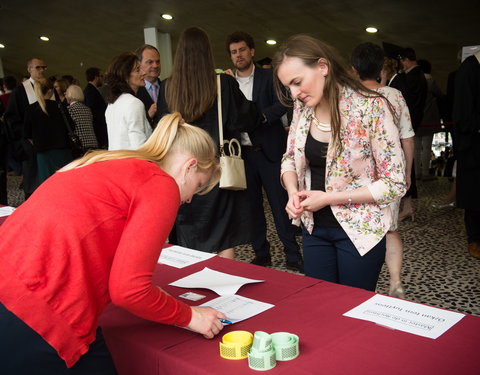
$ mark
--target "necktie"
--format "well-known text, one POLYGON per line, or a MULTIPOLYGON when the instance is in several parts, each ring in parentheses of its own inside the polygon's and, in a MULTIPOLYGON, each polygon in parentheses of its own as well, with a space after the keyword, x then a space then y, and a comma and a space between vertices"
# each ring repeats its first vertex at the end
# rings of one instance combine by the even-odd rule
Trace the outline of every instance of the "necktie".
POLYGON ((156 103, 157 102, 158 92, 157 84, 155 83, 150 86, 150 95, 154 103, 156 103))

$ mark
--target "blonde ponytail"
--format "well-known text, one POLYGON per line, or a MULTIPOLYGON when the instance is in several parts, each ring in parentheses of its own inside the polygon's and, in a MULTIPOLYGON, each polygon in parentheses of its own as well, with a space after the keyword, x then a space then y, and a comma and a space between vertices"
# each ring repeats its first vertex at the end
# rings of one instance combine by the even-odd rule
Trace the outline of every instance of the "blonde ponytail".
POLYGON ((47 91, 52 90, 54 89, 53 84, 49 79, 43 78, 39 78, 41 79, 36 80, 34 84, 34 91, 36 95, 37 99, 38 102, 43 112, 48 115, 48 113, 46 108, 46 104, 45 95, 49 92, 47 91))

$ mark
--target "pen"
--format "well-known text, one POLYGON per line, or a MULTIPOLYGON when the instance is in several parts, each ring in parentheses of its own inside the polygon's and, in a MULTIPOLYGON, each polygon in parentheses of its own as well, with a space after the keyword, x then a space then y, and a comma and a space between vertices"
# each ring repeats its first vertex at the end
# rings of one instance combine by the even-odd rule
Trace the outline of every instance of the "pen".
POLYGON ((219 319, 221 323, 226 324, 232 324, 234 323, 230 321, 225 319, 219 319))

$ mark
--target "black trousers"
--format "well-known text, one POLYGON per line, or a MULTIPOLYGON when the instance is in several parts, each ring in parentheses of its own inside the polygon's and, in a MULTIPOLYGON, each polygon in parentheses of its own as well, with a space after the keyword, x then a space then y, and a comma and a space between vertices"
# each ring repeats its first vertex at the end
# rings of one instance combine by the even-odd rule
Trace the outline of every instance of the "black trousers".
POLYGON ((253 240, 252 245, 255 252, 256 256, 270 256, 270 245, 267 240, 267 228, 263 204, 263 190, 264 190, 271 208, 276 230, 279 238, 283 245, 286 258, 288 262, 296 262, 302 259, 298 244, 295 237, 296 229, 291 223, 285 210, 288 199, 288 195, 286 191, 282 186, 280 182, 280 165, 281 161, 273 162, 268 159, 261 150, 253 148, 242 147, 242 156, 245 162, 246 175, 247 179, 247 192, 253 212, 253 240))
POLYGON ((117 375, 110 353, 106 345, 100 328, 98 328, 96 340, 90 346, 88 352, 84 354, 74 366, 68 368, 63 360, 58 355, 55 349, 48 344, 42 337, 14 314, 8 310, 0 302, 0 374, 5 375, 117 375))

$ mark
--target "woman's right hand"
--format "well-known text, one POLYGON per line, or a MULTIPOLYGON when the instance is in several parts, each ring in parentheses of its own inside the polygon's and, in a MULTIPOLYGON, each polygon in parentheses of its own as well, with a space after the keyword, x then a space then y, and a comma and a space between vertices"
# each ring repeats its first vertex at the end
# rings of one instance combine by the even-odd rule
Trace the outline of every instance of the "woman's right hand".
POLYGON ((219 319, 226 319, 225 315, 219 311, 209 307, 199 307, 191 306, 192 313, 192 317, 190 322, 187 327, 192 330, 199 333, 203 334, 204 337, 210 339, 216 335, 223 329, 223 325, 219 319))
POLYGON ((293 192, 295 193, 289 193, 289 198, 287 203, 286 208, 287 213, 291 219, 298 219, 302 214, 304 210, 300 203, 301 203, 301 198, 298 194, 298 192, 293 192))

